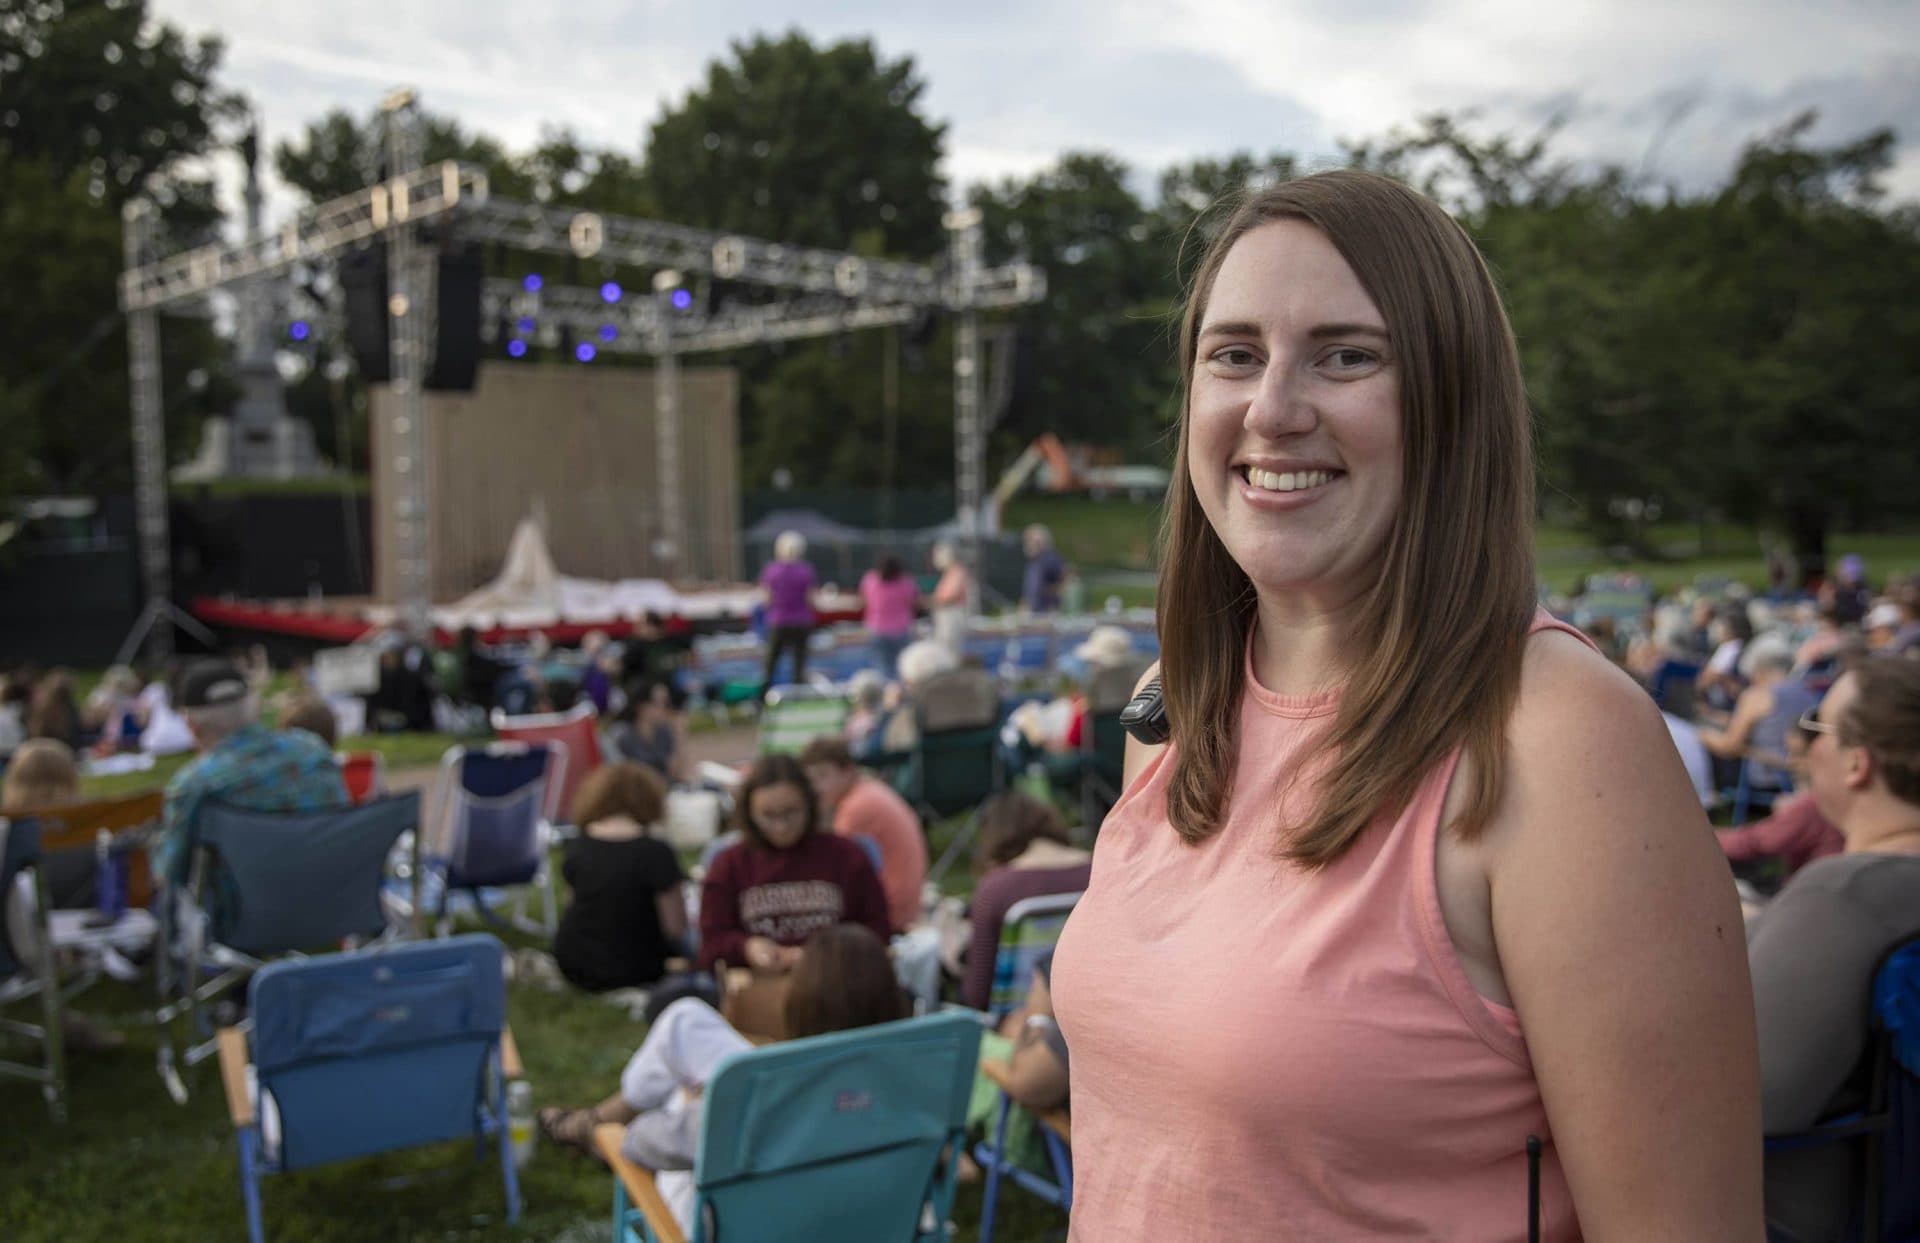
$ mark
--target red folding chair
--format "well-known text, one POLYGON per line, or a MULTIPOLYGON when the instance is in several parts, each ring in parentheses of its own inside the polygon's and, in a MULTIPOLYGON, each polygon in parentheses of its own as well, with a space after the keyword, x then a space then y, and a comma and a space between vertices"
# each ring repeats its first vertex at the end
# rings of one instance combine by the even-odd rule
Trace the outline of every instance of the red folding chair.
POLYGON ((549 786, 545 818, 552 824, 570 824, 573 796, 587 776, 603 763, 599 739, 597 717, 591 702, 583 702, 567 713, 537 714, 510 716, 496 708, 490 722, 501 740, 548 744, 566 755, 559 780, 549 786))

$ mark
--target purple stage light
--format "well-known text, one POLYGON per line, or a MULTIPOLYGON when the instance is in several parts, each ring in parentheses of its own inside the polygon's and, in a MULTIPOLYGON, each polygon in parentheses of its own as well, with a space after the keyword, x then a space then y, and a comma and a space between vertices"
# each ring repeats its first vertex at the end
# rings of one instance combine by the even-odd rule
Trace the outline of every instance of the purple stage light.
POLYGON ((607 324, 601 326, 598 330, 598 336, 604 342, 610 342, 614 341, 617 335, 617 330, 615 326, 611 324, 607 324))
POLYGON ((292 322, 289 328, 289 336, 296 342, 306 341, 311 334, 311 327, 306 321, 298 320, 292 322))
POLYGON ((575 356, 582 363, 591 362, 596 356, 597 351, 591 343, 581 343, 576 347, 575 356))
POLYGON ((529 274, 523 280, 523 289, 530 293, 538 292, 543 287, 543 278, 537 274, 529 274))
POLYGON ((527 342, 516 339, 509 342, 506 348, 509 356, 513 358, 520 358, 525 356, 528 350, 527 342))
POLYGON ((522 318, 517 321, 516 329, 519 334, 525 336, 529 336, 533 334, 535 330, 535 321, 530 318, 522 318))
POLYGON ((672 306, 677 310, 687 310, 692 306, 693 298, 689 290, 677 289, 671 295, 672 306))
POLYGON ((604 302, 611 304, 619 302, 623 292, 619 284, 609 280, 600 287, 600 295, 604 302))

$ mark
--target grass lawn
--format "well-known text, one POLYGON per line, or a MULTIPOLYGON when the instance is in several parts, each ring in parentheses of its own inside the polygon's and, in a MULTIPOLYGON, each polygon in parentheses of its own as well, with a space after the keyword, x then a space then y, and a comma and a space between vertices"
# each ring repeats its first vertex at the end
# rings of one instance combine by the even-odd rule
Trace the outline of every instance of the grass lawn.
MULTIPOLYGON (((71 1122, 60 1128, 50 1122, 33 1085, 0 1079, 0 1169, 0 1238, 12 1243, 196 1243, 245 1237, 234 1142, 215 1064, 197 1067, 188 1106, 174 1106, 154 1071, 152 1030, 129 1025, 130 1044, 110 1054, 70 1054, 71 1122)), ((537 1240, 543 1243, 595 1243, 608 1237, 611 1177, 593 1162, 543 1144, 521 1175, 524 1214, 517 1226, 507 1226, 497 1159, 477 1160, 465 1142, 390 1154, 267 1179, 263 1191, 264 1222, 269 1239, 307 1243, 440 1243, 458 1240, 537 1240)), ((509 1014, 537 1105, 586 1103, 608 1095, 645 1030, 623 1011, 585 994, 515 984, 509 991, 509 1014)), ((1048 1243, 1064 1237, 1065 1217, 1014 1188, 1004 1192, 995 1237, 1014 1243, 1048 1243)), ((143 1003, 133 986, 104 984, 83 995, 77 1006, 93 1014, 131 1016, 143 1003)), ((976 1239, 981 1188, 961 1187, 954 1210, 960 1239, 976 1239)), ((957 820, 936 827, 930 836, 936 853, 959 827, 957 820)), ((24 1052, 0 1035, 0 1057, 24 1052)), ((970 883, 963 864, 950 879, 960 889, 970 883)))
MULTIPOLYGON (((337 743, 340 751, 375 751, 384 754, 388 771, 436 766, 446 750, 460 740, 447 734, 385 734, 344 738, 337 743)), ((152 769, 131 773, 82 778, 82 796, 89 799, 111 797, 163 786, 175 772, 193 758, 191 754, 158 758, 152 769)))
MULTIPOLYGON (((1763 588, 1766 580, 1765 553, 1759 534, 1749 529, 1722 525, 1708 528, 1676 524, 1653 528, 1651 541, 1666 554, 1659 560, 1614 560, 1583 531, 1546 525, 1534 533, 1538 572, 1543 582, 1557 591, 1570 591, 1590 573, 1627 572, 1644 575, 1664 594, 1704 576, 1724 577, 1763 588)), ((1048 524, 1062 553, 1087 579, 1090 607, 1115 594, 1128 606, 1152 604, 1154 591, 1133 576, 1156 567, 1154 545, 1161 507, 1115 499, 1097 502, 1082 497, 1026 495, 1007 505, 1002 526, 1011 531, 1034 521, 1048 524)), ((1828 542, 1831 557, 1855 552, 1865 558, 1873 582, 1920 571, 1920 532, 1901 533, 1834 533, 1828 542)))

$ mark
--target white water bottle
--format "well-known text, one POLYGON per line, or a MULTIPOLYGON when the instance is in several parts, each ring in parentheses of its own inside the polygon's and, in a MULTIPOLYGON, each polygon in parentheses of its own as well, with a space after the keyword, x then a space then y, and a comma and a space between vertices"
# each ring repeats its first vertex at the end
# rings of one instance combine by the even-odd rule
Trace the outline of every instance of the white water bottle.
POLYGON ((509 1139, 516 1168, 524 1168, 532 1156, 535 1142, 535 1114, 532 1101, 531 1086, 525 1079, 516 1079, 508 1083, 506 1111, 509 1139))

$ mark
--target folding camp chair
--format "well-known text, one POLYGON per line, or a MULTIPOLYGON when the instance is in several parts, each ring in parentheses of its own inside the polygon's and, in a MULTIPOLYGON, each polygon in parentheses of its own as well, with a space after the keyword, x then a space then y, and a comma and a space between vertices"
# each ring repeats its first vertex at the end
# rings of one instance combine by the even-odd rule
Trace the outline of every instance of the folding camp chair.
POLYGON ((1035 966, 1054 948, 1071 913, 1081 896, 1081 892, 1037 896, 1020 900, 1008 909, 1001 926, 987 1011, 995 1023, 1020 1006, 1024 1001, 1035 966))
POLYGON ((1071 1123, 1069 1113, 1060 1109, 1030 1111, 1043 1143, 1051 1173, 1050 1178, 1023 1168, 1008 1158, 1008 1135, 1015 1105, 1010 1090, 1010 1067, 1004 1063, 989 1060, 980 1062, 979 1070, 999 1089, 992 1141, 976 1144, 973 1156, 985 1174, 978 1243, 992 1243, 1001 1180, 1006 1179, 1060 1210, 1070 1212, 1072 1201, 1071 1123))
POLYGON ((192 906, 176 900, 180 895, 161 894, 162 952, 157 955, 163 1004, 155 1016, 161 1029, 158 1067, 172 1097, 183 1104, 188 1094, 181 1070, 211 1057, 216 1045, 201 1007, 275 957, 333 950, 347 939, 397 934, 385 915, 382 895, 385 866, 395 840, 419 824, 420 794, 410 791, 357 807, 315 812, 254 812, 213 803, 201 807, 193 849, 192 906))
POLYGON ((841 694, 799 686, 784 686, 769 692, 761 715, 757 751, 761 755, 781 754, 790 755, 800 753, 816 736, 842 737, 850 710, 849 702, 841 694))
POLYGON ((63 1035, 63 995, 58 979, 48 921, 49 895, 41 868, 41 840, 39 823, 30 819, 8 820, 0 816, 0 1029, 39 1043, 42 1056, 37 1064, 0 1061, 0 1077, 20 1078, 40 1084, 55 1123, 66 1121, 67 1107, 63 1035), (38 997, 41 1013, 38 1024, 4 1016, 5 1008, 38 997), (8 930, 11 922, 23 922, 29 930, 29 944, 14 946, 8 930), (25 900, 33 905, 25 920, 9 921, 12 906, 25 900), (28 880, 25 886, 16 885, 16 877, 28 880))
MULTIPOLYGON (((975 1145, 974 1157, 985 1173, 980 1243, 990 1243, 1000 1181, 1005 1177, 1058 1208, 1070 1209, 1072 1178, 1069 1132, 1064 1113, 1049 1111, 1035 1116, 1053 1174, 1052 1181, 1017 1166, 1011 1159, 1007 1139, 1014 1103, 993 1063, 983 1063, 981 1069, 1000 1089, 992 1140, 975 1145)), ((1054 948, 1081 892, 1024 898, 1009 908, 1002 922, 987 1013, 994 1025, 1024 1003, 1036 965, 1054 948)))
POLYGON ((335 758, 341 769, 343 779, 350 798, 355 805, 367 803, 384 793, 385 767, 384 755, 376 751, 351 752, 337 752, 335 758))
MULTIPOLYGON (((1739 760, 1739 776, 1734 788, 1719 791, 1722 801, 1730 802, 1732 807, 1732 826, 1744 825, 1754 811, 1769 812, 1777 801, 1793 791, 1790 780, 1779 786, 1758 785, 1755 780, 1756 769, 1760 762, 1750 755, 1739 760)), ((1787 770, 1775 764, 1774 770, 1784 775, 1787 770)))
POLYGON ((918 738, 905 769, 902 793, 928 821, 940 819, 974 807, 1004 786, 999 744, 1000 705, 998 687, 990 676, 977 670, 959 670, 928 678, 913 691, 918 738))
POLYGON ((95 904, 95 852, 100 831, 109 833, 115 855, 125 862, 128 905, 145 908, 152 901, 153 885, 147 851, 139 848, 147 833, 160 822, 164 808, 164 793, 158 789, 142 793, 63 806, 35 814, 41 826, 43 859, 54 908, 77 908, 95 904))
POLYGON ((470 893, 479 916, 491 922, 501 922, 487 902, 483 889, 520 888, 507 923, 531 934, 552 936, 557 928, 557 901, 550 860, 552 791, 564 784, 567 754, 550 743, 499 742, 478 749, 455 745, 445 753, 433 796, 440 825, 425 852, 421 881, 437 883, 436 894, 415 893, 416 909, 431 909, 442 933, 446 931, 449 902, 455 890, 470 893), (537 923, 525 917, 525 886, 540 891, 544 917, 537 923))
POLYGON ((592 704, 584 700, 567 713, 510 716, 496 709, 490 721, 500 740, 535 745, 544 744, 554 749, 561 758, 548 780, 547 801, 541 812, 550 825, 570 824, 573 797, 587 776, 603 763, 596 713, 592 704))
POLYGON ((703 1131, 693 1176, 691 1231, 681 1231, 651 1173, 623 1158, 623 1128, 612 1123, 595 1129, 595 1146, 615 1170, 614 1243, 780 1243, 792 1240, 859 1240, 863 1243, 910 1243, 945 1239, 967 1106, 978 1054, 980 1027, 967 1015, 947 1013, 758 1048, 725 1060, 705 1087, 703 1131))
POLYGON ((1910 937, 1887 950, 1876 967, 1868 1001, 1870 1018, 1866 1100, 1861 1110, 1823 1122, 1806 1131, 1766 1138, 1769 1153, 1834 1143, 1852 1144, 1857 1161, 1854 1177, 1862 1196, 1847 1237, 1866 1243, 1920 1238, 1920 937, 1910 937))
POLYGON ((238 1143, 239 1167, 250 1243, 263 1243, 259 1184, 264 1175, 305 1169, 334 1161, 454 1139, 472 1138, 481 1156, 489 1139, 497 1140, 510 1223, 518 1220, 520 1198, 506 1118, 505 1080, 521 1076, 517 1050, 505 1025, 504 946, 488 935, 468 935, 444 941, 333 955, 265 966, 249 983, 252 1058, 245 1033, 229 1026, 218 1033, 223 1084, 238 1143))

